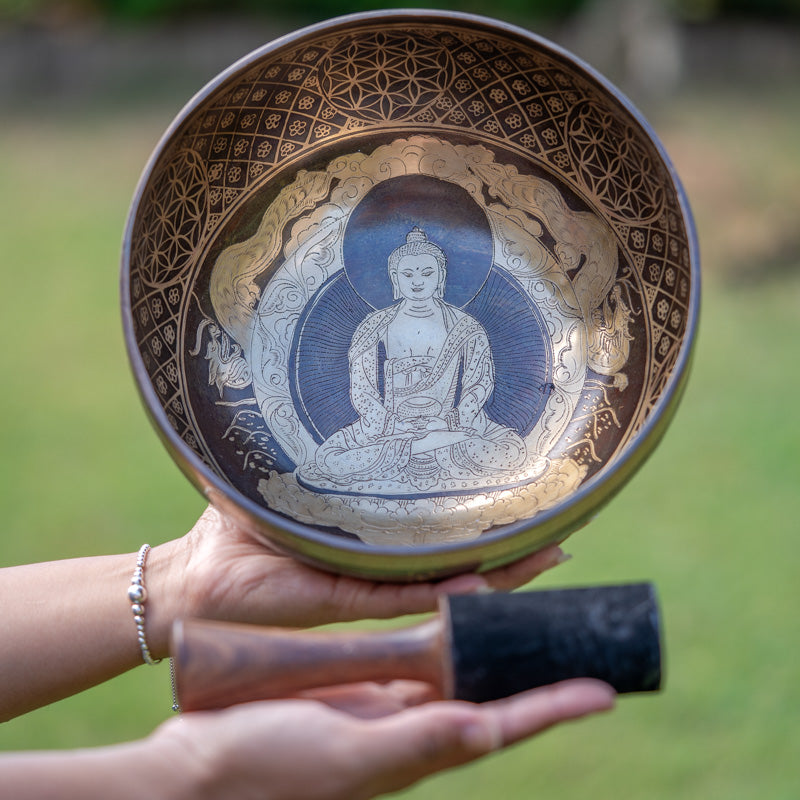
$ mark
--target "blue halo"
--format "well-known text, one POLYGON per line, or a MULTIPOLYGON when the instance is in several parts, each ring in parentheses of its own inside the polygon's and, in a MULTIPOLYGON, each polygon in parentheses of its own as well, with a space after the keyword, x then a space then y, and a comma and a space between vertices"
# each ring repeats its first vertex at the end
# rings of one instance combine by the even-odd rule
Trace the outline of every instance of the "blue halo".
POLYGON ((447 275, 444 298, 450 304, 462 308, 474 298, 486 281, 493 261, 493 241, 490 227, 484 211, 466 190, 450 182, 423 175, 407 175, 385 180, 372 188, 351 213, 344 235, 343 250, 345 270, 349 281, 359 296, 375 309, 387 307, 394 302, 387 267, 389 254, 406 240, 406 235, 415 225, 424 230, 429 240, 439 246, 447 255, 447 275))

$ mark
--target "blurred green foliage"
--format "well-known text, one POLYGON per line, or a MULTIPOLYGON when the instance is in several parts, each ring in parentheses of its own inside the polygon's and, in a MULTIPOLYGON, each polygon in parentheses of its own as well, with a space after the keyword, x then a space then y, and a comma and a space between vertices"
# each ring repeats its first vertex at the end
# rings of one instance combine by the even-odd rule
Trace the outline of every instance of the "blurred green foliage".
MULTIPOLYGON (((117 21, 142 22, 213 15, 289 16, 324 19, 350 13, 386 8, 403 8, 414 7, 461 11, 510 18, 547 19, 556 20, 568 18, 583 7, 593 3, 602 4, 605 0, 426 0, 349 0, 295 0, 290 4, 280 5, 262 0, 0 0, 0 19, 24 22, 53 18, 61 20, 90 17, 99 17, 117 21)), ((707 21, 724 17, 736 17, 793 20, 800 20, 800 0, 661 0, 676 17, 692 21, 707 21)))
MULTIPOLYGON (((464 11, 476 13, 494 12, 510 16, 531 15, 535 17, 556 17, 569 15, 579 8, 586 0, 483 0, 435 0, 409 3, 403 0, 351 0, 345 3, 340 0, 298 0, 291 4, 291 13, 303 17, 329 18, 345 14, 387 8, 401 8, 414 7, 464 11)), ((261 0, 97 0, 97 7, 104 15, 142 19, 151 17, 178 16, 201 13, 219 13, 265 16, 279 12, 276 7, 261 0)), ((286 15, 285 7, 280 9, 280 15, 286 15)))
MULTIPOLYGON (((733 81, 675 98, 652 119, 684 181, 697 218, 704 265, 705 290, 698 350, 685 399, 662 444, 640 473, 595 521, 565 544, 576 558, 536 582, 537 587, 651 579, 658 587, 664 618, 667 678, 663 695, 622 699, 614 713, 562 728, 471 766, 444 774, 402 795, 405 800, 462 800, 554 798, 565 800, 667 799, 796 800, 800 643, 795 635, 800 559, 796 530, 800 511, 800 427, 796 423, 800 373, 796 368, 800 297, 800 247, 797 240, 800 107, 795 84, 747 92, 733 81)), ((147 422, 129 373, 119 321, 118 270, 121 231, 140 169, 177 107, 137 106, 6 117, 0 127, 0 277, 4 300, 0 317, 0 452, 0 508, 3 514, 0 565, 105 552, 134 552, 143 541, 162 542, 189 528, 204 502, 174 466, 147 422)), ((97 745, 143 736, 170 714, 168 665, 141 667, 108 683, 0 726, 0 750, 97 745)))
POLYGON ((117 21, 141 23, 196 17, 220 16, 287 17, 324 19, 351 13, 388 8, 429 8, 514 17, 557 19, 569 16, 585 4, 586 0, 419 0, 412 2, 401 0, 297 0, 291 4, 279 5, 261 0, 0 0, 0 19, 24 22, 53 19, 64 20, 97 17, 117 21))
POLYGON ((712 18, 717 16, 783 19, 800 18, 800 0, 677 0, 676 4, 677 8, 691 18, 701 15, 707 18, 712 18))

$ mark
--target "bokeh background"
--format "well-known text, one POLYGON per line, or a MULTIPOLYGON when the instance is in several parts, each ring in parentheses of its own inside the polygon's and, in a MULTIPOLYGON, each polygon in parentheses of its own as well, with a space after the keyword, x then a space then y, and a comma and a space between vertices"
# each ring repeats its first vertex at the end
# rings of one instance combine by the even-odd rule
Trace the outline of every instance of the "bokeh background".
MULTIPOLYGON (((799 604, 800 483, 800 0, 442 0, 433 6, 485 14, 529 28, 578 53, 623 89, 649 120, 678 168, 695 212, 703 261, 703 309, 693 373, 682 405, 661 446, 625 490, 565 547, 575 558, 536 583, 541 586, 649 580, 658 586, 664 616, 667 688, 657 696, 622 698, 615 713, 561 728, 476 764, 429 780, 402 796, 412 798, 704 798, 794 800, 800 795, 797 736, 800 684, 799 604)), ((395 4, 300 0, 281 4, 252 0, 0 0, 0 565, 92 554, 135 551, 144 540, 154 544, 183 533, 203 510, 203 502, 171 462, 145 418, 126 362, 118 306, 118 262, 124 220, 140 172, 163 130, 191 95, 232 61, 281 34, 341 13, 395 4)), ((0 749, 89 747, 145 735, 170 714, 169 672, 163 666, 139 669, 95 689, 0 726, 0 749)))

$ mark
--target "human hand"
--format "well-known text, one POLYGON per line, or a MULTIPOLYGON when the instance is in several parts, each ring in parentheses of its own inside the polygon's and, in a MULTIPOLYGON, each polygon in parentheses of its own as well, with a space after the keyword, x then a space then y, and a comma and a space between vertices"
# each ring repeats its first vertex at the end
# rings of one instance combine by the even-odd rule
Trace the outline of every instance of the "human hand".
POLYGON ((163 759, 167 759, 174 774, 183 774, 190 783, 190 796, 210 800, 259 796, 277 800, 362 800, 405 788, 426 776, 470 761, 565 721, 613 708, 614 692, 608 685, 593 680, 579 679, 539 688, 510 698, 478 705, 459 701, 429 701, 425 685, 402 682, 386 685, 364 684, 318 693, 318 697, 242 704, 222 711, 190 713, 166 722, 147 742, 163 759))
MULTIPOLYGON (((170 546, 179 550, 172 557, 178 566, 172 572, 172 583, 164 581, 165 590, 178 595, 176 616, 191 616, 247 623, 292 627, 308 627, 333 622, 372 618, 386 618, 435 610, 440 595, 470 593, 487 589, 510 590, 527 583, 540 573, 562 562, 566 558, 558 546, 550 546, 515 563, 481 574, 465 574, 435 582, 402 584, 375 582, 330 573, 310 567, 290 557, 277 553, 209 506, 190 533, 170 546)), ((151 605, 155 611, 158 602, 155 597, 151 605)))

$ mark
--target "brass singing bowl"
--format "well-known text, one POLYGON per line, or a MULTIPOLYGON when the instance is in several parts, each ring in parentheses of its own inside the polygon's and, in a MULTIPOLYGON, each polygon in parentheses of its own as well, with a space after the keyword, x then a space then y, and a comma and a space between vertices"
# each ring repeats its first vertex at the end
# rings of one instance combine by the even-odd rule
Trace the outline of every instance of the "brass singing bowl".
POLYGON ((299 31, 256 50, 219 75, 188 103, 159 142, 136 191, 125 232, 122 261, 122 309, 130 359, 146 407, 171 456, 210 502, 275 548, 332 571, 385 580, 417 580, 504 564, 569 535, 594 515, 632 476, 659 441, 676 409, 687 375, 699 309, 698 252, 689 206, 671 163, 646 121, 612 85, 569 53, 527 31, 483 18, 454 13, 385 11, 345 17, 299 31))

